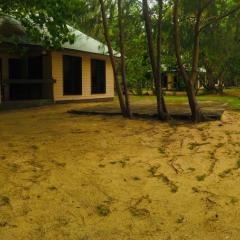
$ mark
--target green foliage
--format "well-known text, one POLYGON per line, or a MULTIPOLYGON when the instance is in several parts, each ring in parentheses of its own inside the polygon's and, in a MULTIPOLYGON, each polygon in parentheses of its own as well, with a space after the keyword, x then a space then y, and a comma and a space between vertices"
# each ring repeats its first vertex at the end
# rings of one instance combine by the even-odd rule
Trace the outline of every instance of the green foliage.
POLYGON ((74 36, 70 34, 68 29, 66 20, 71 14, 71 9, 73 1, 63 0, 30 0, 10 0, 6 1, 4 0, 0 0, 0 16, 10 16, 21 22, 21 24, 25 27, 28 38, 30 38, 30 41, 38 43, 39 41, 47 47, 60 47, 62 43, 69 41, 73 41, 74 36))
MULTIPOLYGON (((67 23, 79 29, 85 33, 103 42, 104 40, 101 15, 98 0, 40 0, 0 0, 0 16, 10 15, 21 22, 26 29, 31 41, 36 42, 42 42, 47 47, 60 47, 63 42, 73 41, 74 37, 68 32, 67 23)), ((201 31, 200 48, 200 62, 199 66, 207 69, 207 80, 214 85, 219 79, 229 86, 240 84, 240 15, 240 11, 237 11, 220 21, 213 22, 201 31)), ((152 90, 153 86, 153 82, 150 63, 148 54, 145 30, 142 15, 142 9, 141 2, 134 0, 129 1, 123 0, 123 21, 126 52, 127 74, 128 84, 132 92, 140 95, 144 93, 144 90, 152 90)), ((192 55, 194 23, 196 18, 196 10, 205 6, 208 0, 197 0, 195 1, 183 0, 180 3, 180 27, 183 63, 187 68, 191 65, 192 55)), ((162 63, 166 70, 177 69, 173 41, 172 8, 173 1, 164 1, 163 12, 162 37, 162 63)), ((204 9, 201 20, 201 26, 213 19, 217 17, 225 14, 240 3, 236 0, 215 0, 204 9)), ((117 1, 109 0, 105 0, 110 36, 114 50, 119 51, 119 39, 117 1)), ((152 20, 155 49, 156 51, 157 25, 157 1, 155 0, 149 4, 152 20)), ((180 85, 184 87, 181 80, 180 85)))

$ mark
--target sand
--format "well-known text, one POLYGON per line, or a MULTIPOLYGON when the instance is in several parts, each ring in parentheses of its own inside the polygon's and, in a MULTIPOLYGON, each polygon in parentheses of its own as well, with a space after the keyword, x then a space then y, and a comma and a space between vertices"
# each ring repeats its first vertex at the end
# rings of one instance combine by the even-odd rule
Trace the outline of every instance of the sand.
POLYGON ((141 240, 186 240, 208 240, 240 239, 240 112, 228 110, 224 113, 223 121, 207 122, 195 125, 190 123, 179 124, 171 123, 161 123, 149 120, 126 120, 119 116, 110 117, 102 116, 79 116, 67 113, 68 110, 88 107, 88 105, 69 104, 71 105, 59 105, 0 113, 0 240, 141 240))

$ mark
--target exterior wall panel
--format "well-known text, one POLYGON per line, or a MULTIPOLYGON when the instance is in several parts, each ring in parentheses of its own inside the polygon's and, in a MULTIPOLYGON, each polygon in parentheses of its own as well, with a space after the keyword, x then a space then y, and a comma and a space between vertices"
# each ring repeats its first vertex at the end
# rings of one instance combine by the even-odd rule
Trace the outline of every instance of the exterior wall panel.
POLYGON ((52 52, 52 76, 55 81, 54 88, 54 101, 81 100, 88 100, 110 98, 114 98, 114 82, 113 73, 109 57, 105 56, 96 55, 88 53, 80 53, 68 51, 62 52, 52 52), (64 96, 63 91, 63 55, 77 56, 82 58, 82 95, 70 95, 64 96), (91 59, 100 59, 106 61, 106 94, 91 94, 91 59))

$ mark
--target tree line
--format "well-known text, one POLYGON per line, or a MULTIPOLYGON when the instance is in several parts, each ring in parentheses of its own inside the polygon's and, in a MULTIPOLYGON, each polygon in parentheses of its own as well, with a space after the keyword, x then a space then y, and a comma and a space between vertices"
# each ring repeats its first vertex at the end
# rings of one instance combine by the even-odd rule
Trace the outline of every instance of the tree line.
MULTIPOLYGON (((216 31, 220 28, 226 28, 224 20, 239 13, 240 3, 231 1, 200 0, 194 1, 178 0, 170 1, 156 0, 150 8, 148 0, 143 0, 140 2, 138 1, 135 3, 140 4, 140 11, 142 14, 142 21, 145 27, 144 33, 146 40, 146 46, 148 50, 148 56, 154 81, 155 92, 157 100, 157 111, 159 119, 163 120, 167 120, 169 116, 163 93, 161 75, 162 51, 163 47, 162 41, 163 27, 163 19, 165 16, 164 9, 168 8, 172 21, 172 29, 169 31, 172 33, 173 51, 175 55, 177 66, 184 80, 193 121, 198 122, 204 120, 204 116, 201 110, 196 97, 196 91, 195 87, 198 79, 198 73, 200 65, 200 55, 202 54, 201 37, 204 33, 205 29, 211 28, 216 31), (185 45, 181 43, 182 35, 189 33, 189 50, 188 59, 184 59, 184 55, 182 51, 185 45), (224 2, 225 8, 221 8, 224 2), (186 28, 182 30, 182 26, 186 28), (188 32, 184 32, 188 29, 189 28, 188 32)), ((128 29, 123 29, 122 22, 125 18, 123 16, 123 5, 130 4, 122 0, 117 0, 117 5, 118 13, 115 18, 118 18, 118 30, 120 37, 118 42, 121 50, 121 75, 124 88, 125 100, 125 105, 120 93, 118 94, 121 105, 121 109, 124 116, 131 117, 131 113, 126 82, 125 50, 123 51, 125 42, 123 36, 128 29)), ((110 30, 107 23, 106 17, 108 13, 103 0, 99 0, 101 7, 102 21, 104 29, 104 36, 109 48, 111 48, 109 33, 110 30)), ((236 35, 239 29, 237 24, 236 29, 236 35)), ((115 64, 112 60, 113 67, 116 68, 115 64)), ((237 18, 236 23, 240 19, 237 18)), ((216 45, 219 43, 216 40, 216 45)), ((222 68, 220 71, 223 72, 222 68)))
POLYGON ((158 118, 165 121, 170 117, 164 97, 162 82, 162 75, 163 65, 169 69, 173 68, 179 71, 185 84, 193 121, 198 122, 204 119, 196 97, 198 76, 199 68, 204 67, 206 71, 206 79, 202 79, 202 84, 207 91, 223 91, 216 88, 216 82, 220 86, 238 81, 240 77, 240 10, 240 4, 238 0, 151 0, 90 0, 86 1, 80 0, 44 0, 40 1, 14 0, 5 1, 0 0, 0 15, 10 15, 21 21, 33 39, 41 39, 47 47, 60 47, 62 42, 73 41, 74 37, 68 31, 67 24, 71 24, 87 34, 106 43, 108 47, 111 62, 113 69, 115 85, 121 110, 124 117, 132 118, 131 106, 128 93, 134 90, 138 93, 145 87, 151 87, 156 96, 158 118), (120 62, 114 55, 113 49, 121 53, 120 62), (40 30, 44 27, 48 29, 49 34, 47 36, 40 30))

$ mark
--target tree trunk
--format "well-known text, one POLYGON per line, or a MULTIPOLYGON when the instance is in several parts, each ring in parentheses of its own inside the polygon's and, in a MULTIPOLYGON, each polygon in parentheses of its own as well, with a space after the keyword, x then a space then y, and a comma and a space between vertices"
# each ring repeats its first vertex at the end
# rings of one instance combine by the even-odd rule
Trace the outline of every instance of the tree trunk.
POLYGON ((168 117, 168 113, 163 94, 162 85, 161 66, 161 59, 162 39, 162 24, 163 6, 163 0, 158 0, 158 10, 159 8, 158 17, 157 38, 157 70, 157 74, 158 78, 157 82, 159 93, 159 101, 158 99, 159 104, 159 108, 162 116, 163 116, 163 120, 166 120, 168 117))
POLYGON ((187 81, 186 83, 187 87, 187 94, 190 107, 191 108, 192 118, 194 122, 199 122, 203 120, 203 116, 202 115, 201 110, 197 101, 197 99, 195 93, 195 88, 191 81, 187 81))
POLYGON ((122 0, 118 0, 118 14, 119 32, 120 51, 121 53, 121 73, 123 85, 124 91, 125 100, 126 112, 129 118, 132 118, 132 114, 130 105, 129 100, 128 89, 127 85, 126 72, 125 55, 124 36, 122 18, 122 0))
MULTIPOLYGON (((157 107, 158 115, 159 119, 164 120, 166 120, 168 117, 167 111, 163 97, 161 85, 160 66, 161 65, 158 66, 156 65, 161 63, 161 56, 160 58, 161 50, 161 32, 160 34, 161 28, 161 16, 159 16, 158 31, 158 44, 157 44, 159 48, 158 50, 157 63, 156 62, 154 54, 152 30, 151 20, 149 14, 148 4, 147 0, 143 0, 142 3, 143 12, 143 16, 145 24, 146 34, 147 38, 149 55, 152 69, 155 87, 157 99, 157 107)), ((159 10, 160 14, 162 14, 162 10, 159 10)), ((160 4, 160 9, 161 7, 161 2, 160 4)))
POLYGON ((174 36, 175 52, 178 65, 181 73, 185 81, 187 94, 190 107, 191 108, 192 118, 194 122, 199 122, 203 120, 203 116, 196 97, 195 93, 194 82, 196 81, 197 77, 198 66, 199 56, 199 45, 200 37, 199 33, 200 23, 200 17, 201 17, 200 13, 198 13, 194 32, 194 43, 192 61, 192 70, 190 78, 182 62, 180 49, 181 49, 180 41, 179 20, 178 11, 179 13, 179 0, 174 0, 173 20, 174 26, 174 36))
POLYGON ((116 64, 113 52, 112 45, 110 40, 109 33, 108 25, 106 17, 106 12, 104 2, 103 0, 99 0, 100 5, 101 7, 101 11, 103 24, 105 40, 107 44, 110 58, 111 63, 113 70, 114 79, 115 85, 117 92, 121 111, 124 117, 125 117, 129 116, 127 114, 126 108, 123 97, 122 92, 118 78, 116 64))

